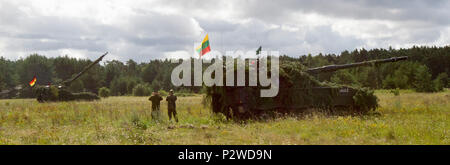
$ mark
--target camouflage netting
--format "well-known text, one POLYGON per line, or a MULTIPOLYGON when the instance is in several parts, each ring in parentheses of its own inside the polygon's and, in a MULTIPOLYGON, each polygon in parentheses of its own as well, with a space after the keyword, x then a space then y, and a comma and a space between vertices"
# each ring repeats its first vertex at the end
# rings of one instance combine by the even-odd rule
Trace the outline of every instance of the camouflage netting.
POLYGON ((52 101, 75 101, 80 100, 89 101, 96 100, 100 99, 96 94, 88 92, 74 93, 72 93, 65 89, 59 89, 54 86, 49 87, 51 88, 45 87, 40 87, 42 86, 34 88, 34 90, 37 96, 36 96, 39 102, 52 101))
MULTIPOLYGON (((206 88, 207 94, 205 98, 205 103, 210 103, 213 112, 217 113, 221 113, 228 117, 248 118, 252 116, 256 116, 267 113, 278 112, 287 113, 300 111, 305 109, 312 108, 328 110, 332 110, 336 107, 365 112, 374 109, 378 106, 377 99, 373 92, 364 88, 353 88, 319 81, 311 75, 305 72, 306 67, 297 62, 281 61, 279 73, 280 87, 277 97, 269 98, 260 97, 260 90, 265 88, 260 86, 252 87, 221 87, 215 86, 206 88), (349 92, 349 96, 339 96, 339 91, 346 88, 349 92)), ((245 73, 248 77, 248 66, 245 73)))
POLYGON ((378 98, 374 95, 374 91, 370 90, 366 88, 360 88, 353 97, 354 103, 355 101, 355 106, 361 110, 362 111, 368 111, 376 109, 378 106, 378 98))

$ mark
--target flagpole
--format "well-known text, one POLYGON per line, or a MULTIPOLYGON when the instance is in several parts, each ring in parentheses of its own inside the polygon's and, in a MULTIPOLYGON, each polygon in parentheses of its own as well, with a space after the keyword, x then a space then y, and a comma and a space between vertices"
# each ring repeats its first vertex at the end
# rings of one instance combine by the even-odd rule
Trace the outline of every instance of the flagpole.
MULTIPOLYGON (((200 43, 200 49, 199 58, 202 62, 202 58, 203 46, 203 39, 200 43)), ((203 35, 202 34, 202 36, 203 36, 203 35)))

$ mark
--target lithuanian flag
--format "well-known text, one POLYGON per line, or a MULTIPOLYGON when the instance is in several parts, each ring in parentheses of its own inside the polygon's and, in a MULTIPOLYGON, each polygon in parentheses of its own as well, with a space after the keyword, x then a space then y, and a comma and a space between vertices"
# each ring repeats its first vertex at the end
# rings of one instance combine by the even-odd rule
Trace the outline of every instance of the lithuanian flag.
POLYGON ((198 48, 197 46, 196 51, 200 54, 198 55, 202 56, 207 53, 210 52, 210 48, 208 34, 207 34, 202 42, 202 43, 198 48))
POLYGON ((34 77, 29 83, 29 84, 32 88, 35 84, 37 79, 36 80, 36 76, 34 76, 34 77))

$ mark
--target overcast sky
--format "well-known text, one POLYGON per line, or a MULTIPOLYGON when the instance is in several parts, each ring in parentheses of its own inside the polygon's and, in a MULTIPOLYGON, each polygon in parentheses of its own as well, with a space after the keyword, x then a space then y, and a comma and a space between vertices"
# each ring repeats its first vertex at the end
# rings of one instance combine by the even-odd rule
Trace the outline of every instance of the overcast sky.
POLYGON ((141 62, 157 58, 187 57, 193 55, 193 47, 203 40, 204 35, 209 34, 211 49, 219 51, 242 50, 242 51, 255 50, 262 44, 264 50, 276 50, 291 56, 322 53, 339 53, 345 50, 380 48, 407 48, 413 45, 443 46, 450 45, 450 1, 446 0, 421 1, 417 0, 353 0, 316 0, 312 1, 298 0, 271 1, 267 0, 231 0, 217 1, 213 0, 175 1, 171 0, 157 1, 141 1, 137 0, 127 1, 86 0, 82 1, 50 0, 0 0, 0 56, 10 59, 15 59, 35 53, 53 57, 67 54, 72 57, 94 59, 106 51, 110 52, 108 60, 115 59, 123 61, 130 59, 141 62))

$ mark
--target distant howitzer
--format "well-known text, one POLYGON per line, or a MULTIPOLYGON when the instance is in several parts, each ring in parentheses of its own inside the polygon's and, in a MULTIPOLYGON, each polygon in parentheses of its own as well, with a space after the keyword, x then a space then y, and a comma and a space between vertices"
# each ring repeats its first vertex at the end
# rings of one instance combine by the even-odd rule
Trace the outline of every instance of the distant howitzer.
POLYGON ((368 61, 366 61, 355 63, 346 64, 338 65, 329 65, 320 67, 312 68, 306 70, 308 73, 315 74, 323 72, 331 72, 336 71, 342 69, 357 67, 362 66, 367 66, 377 64, 385 63, 390 62, 394 62, 398 61, 405 60, 409 57, 405 56, 402 56, 400 57, 395 57, 384 59, 368 61))
POLYGON ((80 72, 76 75, 69 79, 62 82, 63 85, 65 86, 69 86, 70 84, 71 83, 77 79, 91 68, 95 65, 99 63, 104 57, 105 56, 109 53, 107 52, 101 56, 96 60, 87 66, 80 72))
POLYGON ((72 93, 67 89, 65 88, 68 88, 72 82, 76 80, 85 73, 91 68, 95 65, 99 63, 103 58, 105 56, 109 53, 107 52, 101 56, 96 60, 87 66, 80 72, 71 78, 60 83, 57 83, 57 86, 48 85, 44 86, 40 85, 35 85, 37 86, 33 87, 33 91, 35 91, 37 99, 40 102, 55 101, 73 101, 78 100, 89 101, 98 100, 100 99, 95 93, 89 92, 72 93))

